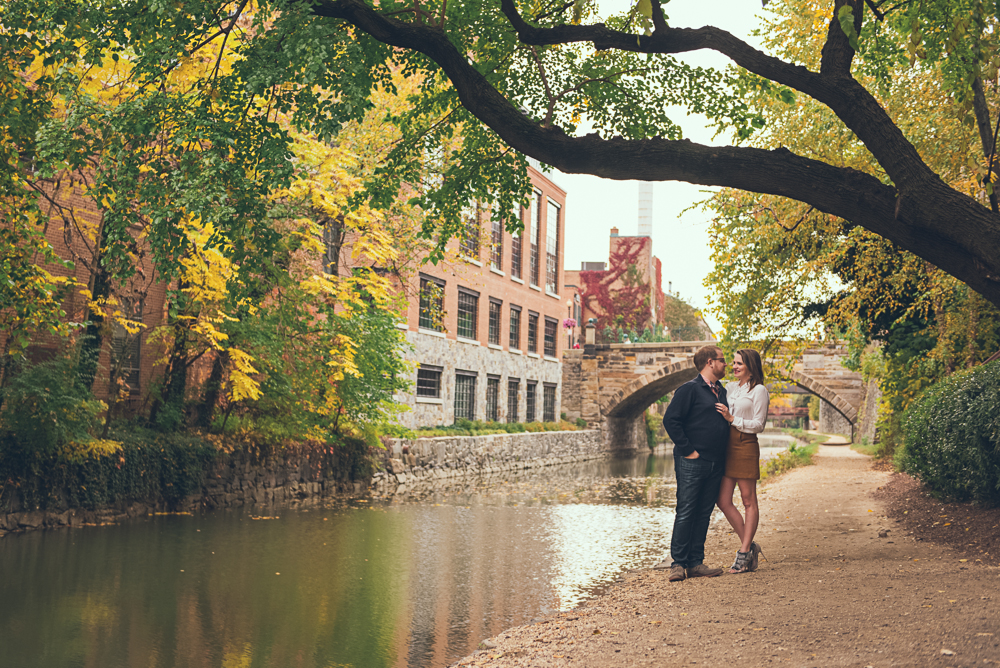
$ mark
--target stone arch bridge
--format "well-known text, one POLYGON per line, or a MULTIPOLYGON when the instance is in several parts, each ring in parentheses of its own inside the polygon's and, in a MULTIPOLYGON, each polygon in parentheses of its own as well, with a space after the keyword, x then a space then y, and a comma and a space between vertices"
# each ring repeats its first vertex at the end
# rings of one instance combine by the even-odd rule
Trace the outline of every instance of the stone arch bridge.
MULTIPOLYGON (((565 351, 563 361, 562 410, 570 420, 582 418, 593 428, 602 428, 608 448, 625 452, 645 447, 646 438, 643 414, 649 406, 697 375, 692 356, 698 349, 715 341, 697 342, 638 343, 601 345, 565 351)), ((830 345, 807 348, 798 356, 787 380, 802 390, 818 395, 822 399, 820 421, 834 426, 830 431, 852 436, 862 401, 862 380, 860 375, 843 367, 841 361, 848 353, 842 346, 830 345)))

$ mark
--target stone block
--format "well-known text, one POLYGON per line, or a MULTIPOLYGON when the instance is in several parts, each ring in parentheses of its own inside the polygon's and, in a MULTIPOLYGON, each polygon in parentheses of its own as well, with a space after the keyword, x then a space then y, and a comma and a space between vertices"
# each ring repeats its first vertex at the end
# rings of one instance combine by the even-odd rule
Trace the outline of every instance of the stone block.
POLYGON ((42 511, 28 511, 21 514, 18 519, 18 528, 31 529, 36 529, 43 526, 45 515, 42 511))

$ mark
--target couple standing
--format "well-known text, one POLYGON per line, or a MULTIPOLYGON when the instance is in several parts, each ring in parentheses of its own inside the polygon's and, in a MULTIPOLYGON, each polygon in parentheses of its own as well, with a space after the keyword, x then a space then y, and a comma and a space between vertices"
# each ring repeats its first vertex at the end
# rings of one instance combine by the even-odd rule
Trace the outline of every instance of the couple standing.
POLYGON ((719 381, 725 376, 727 364, 722 349, 708 345, 695 352, 694 363, 699 375, 676 390, 663 420, 666 431, 674 443, 673 453, 677 484, 676 512, 671 541, 671 557, 654 567, 669 572, 668 581, 681 581, 688 577, 713 577, 722 574, 722 569, 704 565, 704 548, 711 515, 717 503, 742 542, 729 573, 755 572, 761 550, 753 539, 757 529, 759 514, 756 496, 756 484, 759 477, 759 448, 756 434, 762 432, 766 422, 769 398, 764 382, 761 359, 757 351, 743 348, 735 353, 732 365, 734 380, 723 387, 719 381), (744 518, 731 498, 738 484, 745 510, 744 518))

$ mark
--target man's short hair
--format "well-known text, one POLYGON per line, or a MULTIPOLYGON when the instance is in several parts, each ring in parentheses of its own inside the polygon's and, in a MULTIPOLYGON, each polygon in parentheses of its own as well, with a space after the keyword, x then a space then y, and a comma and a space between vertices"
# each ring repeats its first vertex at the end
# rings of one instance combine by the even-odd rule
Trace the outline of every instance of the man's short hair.
POLYGON ((720 357, 724 354, 719 347, 713 345, 709 345, 703 347, 696 352, 694 356, 694 364, 698 372, 701 372, 702 370, 711 359, 720 357))

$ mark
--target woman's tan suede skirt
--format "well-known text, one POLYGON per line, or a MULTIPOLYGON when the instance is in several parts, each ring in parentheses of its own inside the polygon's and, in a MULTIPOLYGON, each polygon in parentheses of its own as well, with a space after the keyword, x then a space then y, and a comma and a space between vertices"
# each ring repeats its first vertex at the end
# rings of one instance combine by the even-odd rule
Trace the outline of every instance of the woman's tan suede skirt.
POLYGON ((731 478, 760 480, 759 462, 760 454, 757 434, 744 433, 731 426, 726 460, 725 475, 731 478))

